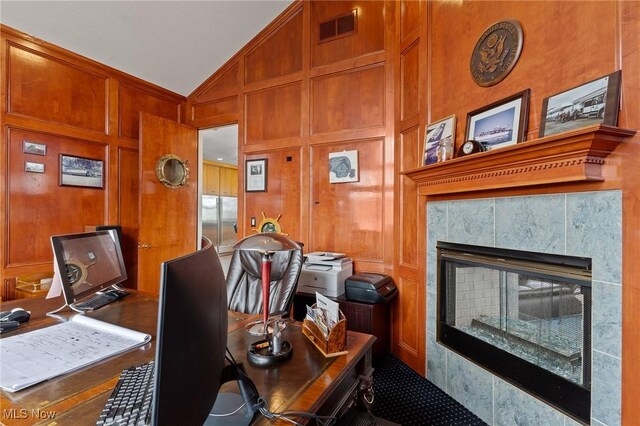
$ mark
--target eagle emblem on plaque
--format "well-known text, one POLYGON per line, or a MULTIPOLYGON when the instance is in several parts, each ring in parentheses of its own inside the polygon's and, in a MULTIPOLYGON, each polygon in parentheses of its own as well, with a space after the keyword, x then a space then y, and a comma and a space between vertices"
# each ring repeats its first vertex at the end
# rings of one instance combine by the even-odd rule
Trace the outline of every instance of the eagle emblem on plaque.
POLYGON ((522 49, 523 39, 523 33, 520 24, 516 21, 511 20, 496 23, 490 26, 483 34, 478 41, 472 53, 470 68, 472 77, 477 84, 484 87, 495 85, 506 77, 513 68, 518 59, 522 49))

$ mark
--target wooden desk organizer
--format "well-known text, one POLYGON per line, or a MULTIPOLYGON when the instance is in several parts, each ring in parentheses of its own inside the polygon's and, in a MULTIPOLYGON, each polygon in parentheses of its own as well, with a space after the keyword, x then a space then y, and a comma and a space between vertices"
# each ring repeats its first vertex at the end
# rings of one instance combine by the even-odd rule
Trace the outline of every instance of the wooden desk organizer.
POLYGON ((302 329, 303 334, 316 346, 325 357, 332 357, 349 353, 346 350, 346 320, 343 313, 339 310, 339 315, 340 319, 330 331, 327 339, 316 323, 308 319, 304 319, 302 329))

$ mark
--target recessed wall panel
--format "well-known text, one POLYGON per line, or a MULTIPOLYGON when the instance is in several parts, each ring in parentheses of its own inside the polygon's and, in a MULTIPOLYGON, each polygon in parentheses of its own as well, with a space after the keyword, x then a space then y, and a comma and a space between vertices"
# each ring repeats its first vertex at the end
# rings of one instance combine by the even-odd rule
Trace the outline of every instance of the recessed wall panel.
POLYGON ((385 21, 385 3, 381 1, 319 1, 310 3, 311 7, 311 44, 312 66, 315 67, 329 64, 348 59, 353 59, 371 53, 384 50, 385 33, 386 25, 393 24, 385 21), (355 10, 356 14, 356 29, 353 33, 324 42, 320 42, 321 24, 343 16, 355 10))
POLYGON ((357 261, 384 261, 384 237, 383 233, 384 203, 383 183, 384 179, 384 139, 349 141, 311 146, 311 212, 312 246, 314 251, 333 251, 344 252, 357 261), (358 166, 356 182, 340 183, 329 183, 329 154, 357 150, 358 166))
POLYGON ((401 96, 401 119, 404 120, 419 113, 420 84, 419 86, 419 44, 415 43, 400 54, 401 88, 400 94, 401 96))
POLYGON ((107 133, 107 101, 108 77, 41 54, 13 44, 9 44, 8 61, 8 112, 28 117, 96 132, 107 133))
POLYGON ((52 254, 50 240, 51 235, 63 234, 83 231, 83 225, 105 224, 108 181, 106 174, 107 166, 107 146, 103 144, 54 136, 47 134, 28 131, 11 129, 9 133, 8 202, 11 207, 7 213, 8 244, 7 267, 52 261, 52 254), (104 189, 92 187, 60 186, 60 154, 63 154, 103 161, 103 175, 104 189), (46 147, 46 155, 39 155, 23 152, 24 141, 33 142, 46 147), (43 174, 25 171, 26 163, 39 164, 36 168, 43 168, 43 174))
POLYGON ((378 65, 346 72, 328 75, 312 80, 312 134, 330 133, 345 130, 363 129, 384 125, 385 78, 384 65, 378 65))
POLYGON ((287 75, 302 70, 302 48, 303 18, 302 7, 298 12, 279 28, 272 33, 268 38, 248 53, 245 58, 245 82, 250 83, 260 81, 271 78, 287 75))
POLYGON ((245 94, 246 134, 246 144, 254 144, 271 140, 301 137, 301 82, 296 82, 291 84, 269 88, 251 93, 245 94))
POLYGON ((119 116, 120 127, 119 136, 134 139, 139 139, 139 118, 140 112, 147 112, 157 116, 169 119, 175 121, 179 121, 179 103, 174 99, 162 98, 151 93, 127 84, 120 83, 119 109, 120 117, 119 116))

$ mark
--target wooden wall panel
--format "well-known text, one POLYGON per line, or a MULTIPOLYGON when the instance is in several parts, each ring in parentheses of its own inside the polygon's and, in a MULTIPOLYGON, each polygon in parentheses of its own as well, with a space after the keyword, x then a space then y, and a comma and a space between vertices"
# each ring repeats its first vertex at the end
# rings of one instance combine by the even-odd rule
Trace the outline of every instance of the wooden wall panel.
POLYGON ((49 262, 53 259, 49 237, 53 235, 85 231, 83 226, 106 222, 106 189, 59 186, 60 168, 59 154, 66 154, 100 160, 107 162, 107 152, 106 145, 12 128, 9 133, 9 160, 8 201, 11 207, 7 219, 8 240, 7 267, 49 262), (22 153, 23 140, 46 144, 47 148, 46 156, 22 153), (44 163, 45 174, 24 172, 25 161, 44 163))
POLYGON ((230 97, 198 104, 192 106, 192 115, 191 119, 194 125, 201 122, 211 120, 234 121, 238 121, 238 100, 237 96, 230 97))
MULTIPOLYGON (((637 396, 640 385, 640 340, 640 287, 640 264, 637 260, 640 249, 640 193, 638 186, 640 179, 640 133, 636 135, 620 147, 624 165, 622 169, 623 211, 622 225, 623 229, 623 262, 622 311, 623 315, 622 334, 622 425, 633 425, 640 417, 640 407, 637 396)), ((622 110, 619 117, 619 125, 626 128, 640 129, 640 110, 638 104, 640 93, 640 28, 640 2, 624 2, 620 5, 622 56, 620 65, 623 70, 622 83, 622 110)))
POLYGON ((466 115, 468 112, 528 88, 531 89, 529 128, 529 139, 537 138, 540 120, 540 109, 543 98, 615 71, 616 31, 616 9, 613 2, 589 2, 588 6, 577 2, 496 2, 465 2, 463 8, 459 3, 445 2, 436 2, 432 5, 431 30, 432 38, 430 55, 432 59, 430 73, 432 91, 430 101, 432 118, 437 119, 453 114, 457 116, 456 148, 464 141, 466 115), (524 46, 519 60, 512 72, 499 84, 488 88, 480 87, 472 80, 469 69, 470 55, 478 39, 490 25, 508 17, 520 21, 524 32, 524 46), (549 31, 548 22, 554 22, 555 31, 549 31), (452 42, 451 34, 462 34, 452 42))
POLYGON ((400 54, 400 90, 401 104, 400 119, 404 120, 418 114, 419 110, 420 89, 419 80, 419 54, 418 43, 414 43, 400 54))
POLYGON ((128 274, 127 286, 135 288, 137 273, 137 255, 138 251, 137 247, 138 241, 137 241, 139 218, 139 158, 138 151, 134 149, 124 148, 119 148, 117 156, 118 182, 118 203, 119 207, 117 223, 122 227, 123 240, 121 244, 124 258, 128 274))
POLYGON ((121 83, 119 97, 119 136, 137 140, 139 137, 139 116, 140 112, 149 112, 161 117, 176 121, 180 121, 180 102, 175 99, 161 97, 147 91, 131 85, 121 83))
POLYGON ((255 217, 258 225, 262 219, 262 213, 271 218, 276 218, 281 215, 279 221, 283 232, 293 239, 305 243, 305 251, 307 251, 306 241, 304 241, 299 219, 301 212, 301 155, 300 148, 289 148, 260 153, 256 153, 245 156, 246 160, 267 158, 267 192, 254 192, 244 193, 245 211, 246 222, 244 226, 248 230, 247 234, 251 234, 250 218, 255 217))
POLYGON ((291 84, 269 88, 245 94, 245 103, 245 141, 246 145, 272 140, 300 137, 302 133, 301 118, 302 85, 299 81, 291 84))
POLYGON ((378 51, 383 51, 385 47, 384 42, 385 27, 390 23, 385 21, 385 10, 383 1, 313 1, 311 5, 311 56, 312 66, 316 67, 348 59, 356 58, 360 56, 378 51), (354 35, 350 35, 325 42, 319 44, 319 24, 349 13, 355 9, 357 10, 357 31, 354 35))
POLYGON ((247 84, 290 74, 302 70, 302 58, 303 54, 302 43, 303 19, 302 7, 290 19, 272 33, 269 37, 246 54, 245 59, 245 83, 247 84))
POLYGON ((384 139, 374 139, 372 140, 349 141, 311 146, 311 223, 313 231, 310 241, 314 251, 335 251, 348 253, 355 261, 383 262, 384 244, 383 226, 384 212, 383 186, 384 178, 384 139), (329 153, 347 150, 358 150, 359 182, 333 184, 329 182, 329 171, 328 167, 329 153))
MULTIPOLYGON (((398 225, 401 229, 399 247, 399 263, 415 267, 419 267, 419 261, 424 260, 418 257, 419 238, 421 238, 417 228, 418 220, 417 215, 419 210, 418 206, 417 187, 414 181, 401 175, 399 185, 400 191, 398 200, 399 208, 399 216, 398 225)), ((405 131, 400 134, 400 144, 401 154, 400 159, 401 165, 401 170, 410 170, 418 165, 420 141, 419 140, 419 128, 416 126, 405 131)))
POLYGON ((349 129, 363 129, 378 126, 384 126, 385 112, 385 69, 383 64, 316 78, 312 80, 311 99, 312 108, 311 113, 311 134, 331 133, 349 129))
POLYGON ((74 127, 95 132, 107 133, 107 99, 108 77, 86 69, 80 68, 44 54, 36 52, 19 45, 9 44, 8 61, 8 112, 15 114, 74 127))
POLYGON ((227 64, 213 79, 207 81, 194 91, 190 98, 190 102, 197 103, 206 102, 223 97, 227 96, 231 93, 238 91, 240 87, 239 68, 239 64, 235 58, 231 63, 227 64))
POLYGON ((400 5, 400 20, 399 31, 400 43, 406 40, 414 32, 420 29, 421 9, 424 2, 411 0, 401 0, 400 5))
POLYGON ((397 346, 395 350, 400 351, 400 356, 404 353, 409 355, 413 358, 417 357, 422 350, 420 346, 421 339, 420 335, 426 333, 425 326, 416 320, 422 302, 419 288, 421 284, 414 280, 406 279, 401 277, 397 281, 399 294, 402 294, 402 303, 396 303, 393 310, 397 310, 394 320, 398 322, 398 327, 397 346))

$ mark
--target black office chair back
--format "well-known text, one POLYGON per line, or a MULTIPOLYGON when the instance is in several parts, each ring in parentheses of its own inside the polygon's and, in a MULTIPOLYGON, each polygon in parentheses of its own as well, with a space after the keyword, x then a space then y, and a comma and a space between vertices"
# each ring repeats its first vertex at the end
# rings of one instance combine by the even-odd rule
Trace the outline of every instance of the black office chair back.
MULTIPOLYGON (((245 313, 256 314, 262 313, 262 272, 261 253, 254 251, 235 250, 231 259, 227 276, 227 296, 229 309, 245 313)), ((292 304, 303 262, 303 249, 283 252, 276 252, 272 255, 270 297, 269 311, 270 315, 283 313, 288 314, 292 304)))

